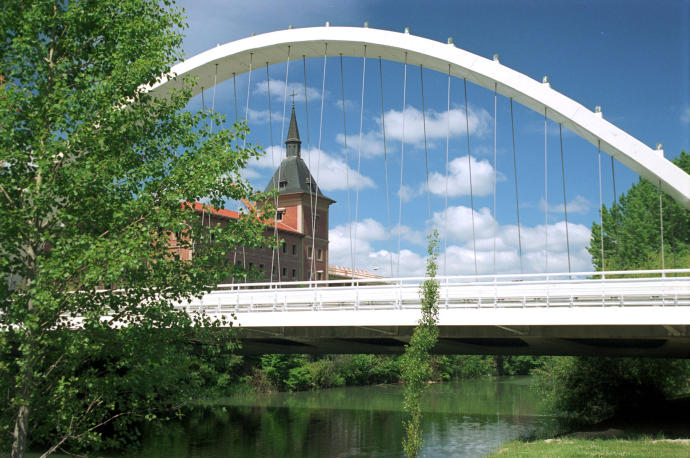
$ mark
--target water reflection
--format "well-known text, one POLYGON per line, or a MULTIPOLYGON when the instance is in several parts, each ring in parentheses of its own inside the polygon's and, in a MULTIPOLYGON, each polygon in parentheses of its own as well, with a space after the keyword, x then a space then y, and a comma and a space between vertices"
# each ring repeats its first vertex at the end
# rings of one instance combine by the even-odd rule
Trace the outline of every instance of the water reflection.
MULTIPOLYGON (((180 422, 155 427, 146 433, 140 457, 265 457, 270 456, 293 457, 353 457, 366 456, 399 457, 403 455, 401 444, 402 435, 401 386, 348 387, 314 392, 281 393, 216 400, 212 405, 192 408, 180 422)), ((541 415, 536 396, 526 377, 508 377, 443 383, 430 387, 425 400, 423 456, 482 456, 497 448, 502 443, 524 435, 556 428, 555 419, 541 415)))

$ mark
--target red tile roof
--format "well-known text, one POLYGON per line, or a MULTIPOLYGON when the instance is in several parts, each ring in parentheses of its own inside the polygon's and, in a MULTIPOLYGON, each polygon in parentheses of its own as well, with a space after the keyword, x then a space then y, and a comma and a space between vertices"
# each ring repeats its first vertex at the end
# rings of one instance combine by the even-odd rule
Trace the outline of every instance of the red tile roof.
MULTIPOLYGON (((194 202, 192 203, 185 203, 192 206, 194 211, 199 212, 209 211, 213 214, 219 216, 230 219, 239 219, 240 213, 235 211, 224 209, 217 209, 209 205, 205 205, 199 202, 194 202)), ((302 234, 298 230, 287 225, 279 221, 277 224, 279 230, 298 234, 302 234)), ((273 220, 268 220, 267 227, 274 227, 273 220)))

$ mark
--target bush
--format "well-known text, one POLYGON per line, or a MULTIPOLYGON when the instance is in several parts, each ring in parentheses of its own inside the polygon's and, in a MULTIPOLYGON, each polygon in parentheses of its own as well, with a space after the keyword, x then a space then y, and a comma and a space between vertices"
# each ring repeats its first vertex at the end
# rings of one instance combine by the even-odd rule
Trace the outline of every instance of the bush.
POLYGON ((688 389, 688 377, 690 373, 690 362, 685 360, 579 357, 555 357, 547 360, 544 368, 537 371, 537 383, 550 410, 561 415, 576 423, 596 423, 619 413, 645 409, 667 398, 681 394, 688 389))

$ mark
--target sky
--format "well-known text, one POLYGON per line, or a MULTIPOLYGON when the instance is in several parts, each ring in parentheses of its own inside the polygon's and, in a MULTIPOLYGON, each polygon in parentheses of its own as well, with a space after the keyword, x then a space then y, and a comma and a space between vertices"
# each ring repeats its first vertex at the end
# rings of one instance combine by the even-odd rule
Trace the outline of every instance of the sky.
MULTIPOLYGON (((494 113, 494 94, 468 82, 466 119, 463 80, 451 80, 449 111, 447 76, 425 70, 423 100, 419 67, 407 66, 406 104, 403 112, 403 64, 382 62, 384 90, 380 93, 378 60, 367 59, 362 97, 363 59, 343 58, 345 102, 340 84, 340 60, 331 57, 327 63, 322 124, 320 111, 323 59, 292 63, 288 72, 288 92, 296 91, 295 105, 302 141, 302 153, 323 192, 338 202, 330 210, 330 264, 369 270, 382 275, 421 275, 424 271, 427 234, 435 227, 441 234, 440 274, 511 273, 524 272, 568 272, 568 263, 573 271, 592 270, 588 247, 591 223, 598 220, 599 190, 597 148, 566 129, 562 133, 568 221, 565 225, 558 125, 550 121, 546 125, 547 174, 544 169, 545 129, 543 116, 516 104, 514 109, 517 161, 517 175, 513 166, 509 101, 499 95, 494 113), (386 161, 384 157, 380 95, 385 100, 386 161), (518 183, 520 224, 516 212, 515 175, 518 183), (308 118, 304 102, 304 67, 307 80, 308 118), (496 179, 496 213, 494 217, 494 168, 496 179), (496 124, 496 165, 494 161, 494 120, 496 124), (446 140, 450 159, 446 170, 446 140), (471 164, 472 188, 468 183, 471 164)), ((252 35, 293 27, 332 26, 362 26, 402 32, 408 26, 412 34, 444 42, 452 36, 457 47, 488 58, 498 52, 502 64, 538 80, 548 74, 551 87, 589 108, 601 106, 605 118, 651 147, 661 142, 669 160, 690 148, 690 0, 628 1, 374 1, 183 1, 178 2, 189 16, 183 48, 188 58, 212 47, 252 35)), ((243 172, 256 188, 263 189, 280 161, 291 101, 285 99, 286 65, 282 63, 253 73, 250 87, 247 75, 237 77, 237 100, 230 80, 190 102, 190 109, 213 108, 234 121, 236 103, 242 116, 249 100, 250 141, 262 146, 267 153, 243 172)), ((602 156, 602 192, 604 204, 610 205, 614 197, 610 157, 602 156)), ((614 166, 616 192, 619 196, 639 178, 617 161, 614 166)))

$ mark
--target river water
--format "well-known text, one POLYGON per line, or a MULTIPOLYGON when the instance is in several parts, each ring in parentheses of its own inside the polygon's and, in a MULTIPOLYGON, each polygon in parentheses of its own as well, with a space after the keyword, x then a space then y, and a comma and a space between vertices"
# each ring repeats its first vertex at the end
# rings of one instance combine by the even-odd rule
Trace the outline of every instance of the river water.
MULTIPOLYGON (((139 456, 180 458, 195 457, 358 457, 363 456, 402 457, 402 385, 384 385, 379 386, 347 387, 308 392, 263 394, 220 399, 208 405, 192 408, 179 422, 169 423, 146 432, 139 456)), ((529 377, 494 377, 433 384, 425 394, 423 428, 424 448, 421 456, 440 457, 470 457, 483 456, 499 448, 500 444, 521 437, 556 432, 557 419, 543 415, 529 377)))

